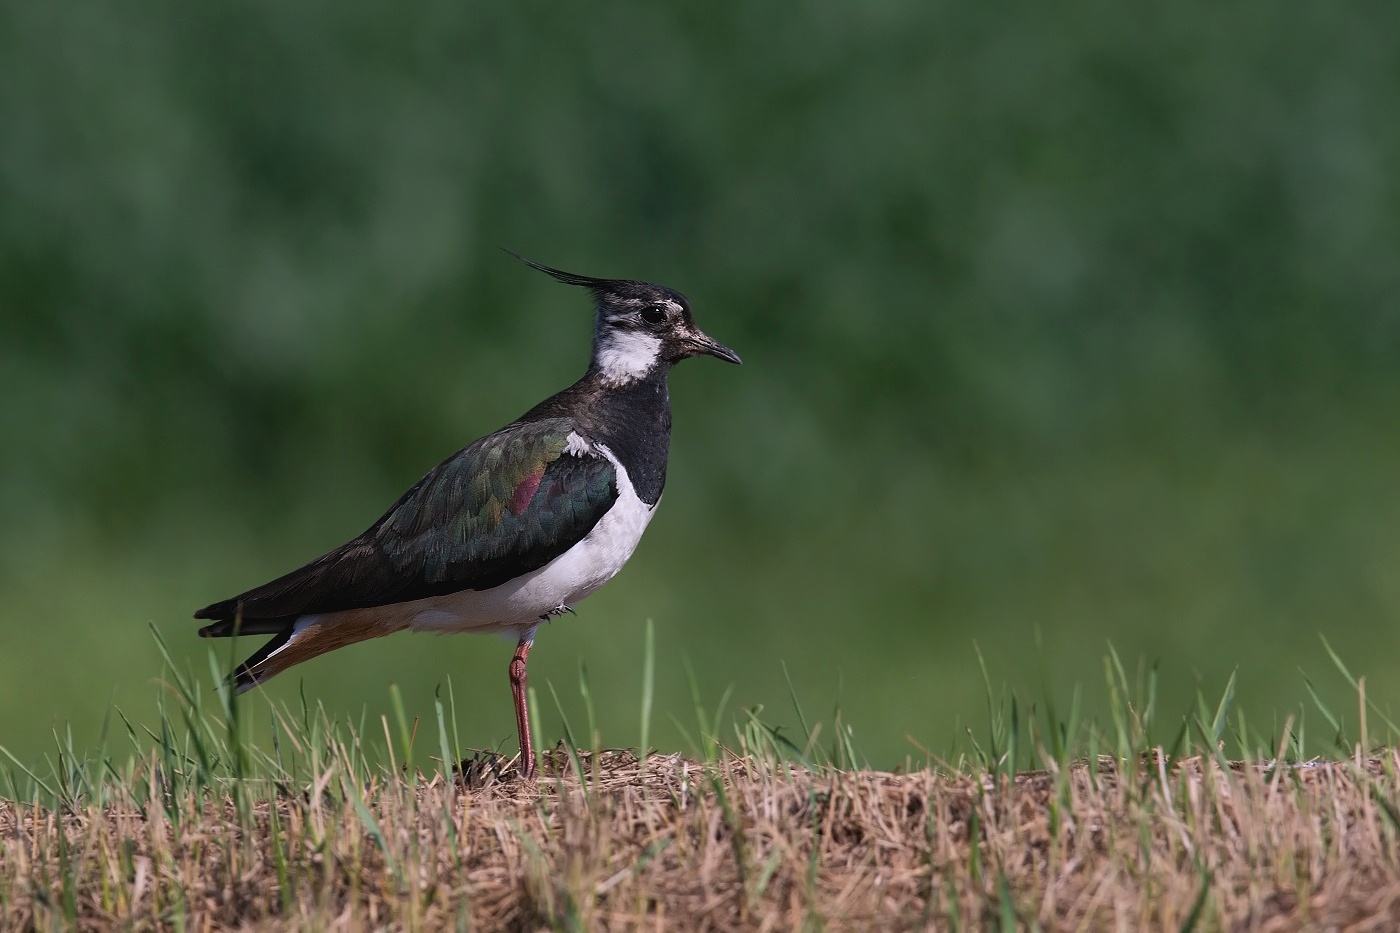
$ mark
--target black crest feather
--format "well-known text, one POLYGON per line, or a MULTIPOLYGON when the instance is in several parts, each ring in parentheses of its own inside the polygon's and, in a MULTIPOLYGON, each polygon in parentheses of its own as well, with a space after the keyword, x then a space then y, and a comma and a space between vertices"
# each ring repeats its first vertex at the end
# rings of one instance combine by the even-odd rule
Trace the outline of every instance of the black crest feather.
POLYGON ((534 269, 546 273, 561 283, 598 290, 607 289, 615 285, 615 280, 597 278, 563 271, 537 262, 520 255, 504 247, 500 247, 504 252, 534 269))

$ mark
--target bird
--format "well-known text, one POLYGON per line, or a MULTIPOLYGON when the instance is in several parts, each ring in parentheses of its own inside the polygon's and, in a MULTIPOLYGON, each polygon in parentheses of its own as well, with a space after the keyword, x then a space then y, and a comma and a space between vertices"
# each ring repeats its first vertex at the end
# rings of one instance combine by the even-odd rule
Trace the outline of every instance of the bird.
POLYGON ((527 661, 537 631, 544 622, 568 611, 616 575, 632 555, 663 496, 672 423, 667 376, 679 360, 706 355, 739 365, 740 356, 696 327, 688 299, 675 289, 636 280, 599 278, 565 272, 511 253, 515 258, 562 283, 592 292, 594 321, 590 362, 583 376, 500 429, 475 440, 430 470, 363 533, 290 573, 194 612, 195 619, 211 621, 199 630, 200 637, 272 636, 229 675, 228 685, 240 694, 297 665, 340 647, 402 631, 496 633, 518 638, 508 670, 519 743, 518 777, 531 780, 537 772, 527 705, 527 661))

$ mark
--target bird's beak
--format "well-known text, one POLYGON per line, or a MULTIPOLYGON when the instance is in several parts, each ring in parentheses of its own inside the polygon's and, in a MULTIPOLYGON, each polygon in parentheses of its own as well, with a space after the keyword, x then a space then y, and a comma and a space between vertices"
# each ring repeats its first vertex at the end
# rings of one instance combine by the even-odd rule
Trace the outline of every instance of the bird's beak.
POLYGON ((692 351, 691 355, 710 355, 735 364, 742 364, 741 359, 734 351, 714 340, 697 329, 688 339, 689 347, 692 351))

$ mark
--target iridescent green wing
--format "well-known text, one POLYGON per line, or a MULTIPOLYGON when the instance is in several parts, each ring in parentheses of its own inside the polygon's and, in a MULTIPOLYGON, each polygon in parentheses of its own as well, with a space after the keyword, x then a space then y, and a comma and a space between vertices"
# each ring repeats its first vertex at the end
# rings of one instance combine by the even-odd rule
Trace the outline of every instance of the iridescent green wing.
POLYGON ((546 564, 585 537, 617 499, 616 476, 612 464, 600 455, 569 449, 569 424, 561 420, 512 427, 475 443, 431 472, 368 533, 402 574, 417 577, 430 589, 446 583, 448 591, 490 588, 546 564))
POLYGON ((296 571, 232 599, 216 603, 196 614, 197 618, 228 619, 239 613, 244 620, 284 618, 415 600, 468 589, 488 589, 547 564, 586 536, 618 498, 615 469, 608 459, 569 442, 570 424, 559 419, 511 426, 479 440, 434 468, 364 534, 296 571))

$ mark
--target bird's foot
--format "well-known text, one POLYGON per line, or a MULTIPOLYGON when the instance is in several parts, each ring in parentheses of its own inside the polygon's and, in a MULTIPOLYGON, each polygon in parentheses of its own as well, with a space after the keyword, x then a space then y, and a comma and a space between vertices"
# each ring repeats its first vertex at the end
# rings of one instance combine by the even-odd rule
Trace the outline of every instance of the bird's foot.
POLYGON ((572 607, 565 605, 561 605, 549 610, 540 616, 540 622, 547 622, 557 617, 566 613, 571 614, 576 614, 572 607))

